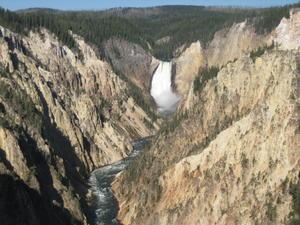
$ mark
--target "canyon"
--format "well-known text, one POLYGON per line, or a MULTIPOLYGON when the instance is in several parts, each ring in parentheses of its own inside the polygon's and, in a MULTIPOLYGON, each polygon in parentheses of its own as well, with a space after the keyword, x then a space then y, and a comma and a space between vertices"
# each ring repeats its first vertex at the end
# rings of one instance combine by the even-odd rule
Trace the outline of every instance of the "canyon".
MULTIPOLYGON (((0 220, 3 225, 101 224, 144 225, 173 225, 296 224, 300 217, 298 195, 300 180, 300 9, 291 8, 289 17, 281 19, 270 32, 259 33, 249 18, 218 29, 208 43, 198 40, 184 43, 174 51, 173 58, 168 61, 156 57, 150 41, 145 44, 124 39, 117 35, 104 41, 101 48, 73 31, 68 32, 74 40, 76 49, 61 41, 57 35, 45 28, 29 30, 27 34, 16 33, 0 23, 0 220)), ((108 11, 109 15, 147 19, 161 14, 163 10, 159 8, 147 9, 128 9, 124 12, 116 10, 108 11)), ((173 39, 170 35, 157 40, 155 45, 166 45, 173 39)))
POLYGON ((123 224, 163 225, 178 224, 184 225, 199 224, 289 224, 292 219, 291 213, 295 204, 289 190, 299 182, 300 156, 299 103, 300 89, 300 64, 299 45, 298 41, 290 42, 299 30, 299 11, 291 11, 290 20, 283 19, 275 31, 264 37, 255 37, 243 23, 235 25, 222 35, 225 39, 221 40, 218 32, 211 44, 212 48, 208 48, 206 57, 208 64, 222 66, 216 77, 208 81, 199 94, 193 90, 193 83, 181 104, 182 115, 177 115, 182 120, 175 119, 169 124, 170 128, 163 130, 153 142, 152 146, 140 155, 128 169, 119 175, 112 185, 120 206, 118 217, 123 224), (272 42, 276 47, 257 57, 250 57, 249 51, 272 42), (226 48, 221 50, 213 43, 227 43, 226 48), (231 38, 231 31, 239 38, 231 38), (232 46, 242 46, 246 46, 238 49, 232 46))
MULTIPOLYGON (((112 70, 109 64, 99 59, 93 49, 78 36, 74 36, 83 53, 82 61, 69 49, 58 42, 55 36, 45 30, 40 33, 30 33, 29 37, 24 38, 2 27, 0 40, 1 80, 1 127, 0 131, 1 171, 20 193, 20 199, 16 195, 12 198, 16 207, 31 209, 19 216, 10 218, 7 223, 17 223, 17 220, 31 221, 35 218, 36 223, 50 224, 54 223, 61 224, 87 224, 89 187, 86 181, 93 170, 107 164, 118 161, 128 155, 132 150, 132 140, 154 134, 159 127, 127 93, 127 86, 112 70), (30 208, 26 206, 21 204, 31 204, 30 208)), ((6 181, 1 187, 5 190, 9 187, 6 181)), ((2 193, 4 198, 7 193, 8 189, 2 193)), ((13 210, 3 205, 8 210, 13 210)))

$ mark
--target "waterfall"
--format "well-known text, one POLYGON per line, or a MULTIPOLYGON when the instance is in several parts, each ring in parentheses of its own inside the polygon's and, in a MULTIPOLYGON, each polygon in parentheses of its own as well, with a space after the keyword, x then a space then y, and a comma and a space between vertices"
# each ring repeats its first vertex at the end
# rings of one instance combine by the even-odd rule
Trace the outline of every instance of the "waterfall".
POLYGON ((154 99, 158 107, 159 112, 166 114, 167 114, 171 113, 175 111, 180 99, 180 96, 179 96, 173 92, 172 87, 171 79, 172 73, 172 63, 170 62, 160 62, 160 63, 154 74, 152 79, 151 90, 151 95, 154 99))

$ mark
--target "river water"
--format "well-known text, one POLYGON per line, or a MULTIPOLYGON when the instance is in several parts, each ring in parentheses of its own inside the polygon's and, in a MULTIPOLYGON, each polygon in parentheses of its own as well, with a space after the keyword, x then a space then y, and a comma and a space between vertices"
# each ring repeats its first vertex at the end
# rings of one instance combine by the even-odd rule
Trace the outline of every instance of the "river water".
POLYGON ((105 166, 94 171, 92 173, 90 177, 90 182, 91 188, 96 198, 94 202, 95 218, 94 225, 121 225, 116 219, 118 212, 118 204, 113 194, 111 189, 111 185, 114 180, 115 176, 120 172, 127 168, 131 161, 143 150, 145 146, 149 141, 149 139, 142 139, 135 142, 133 147, 134 148, 131 154, 126 158, 120 161, 110 165, 105 166))

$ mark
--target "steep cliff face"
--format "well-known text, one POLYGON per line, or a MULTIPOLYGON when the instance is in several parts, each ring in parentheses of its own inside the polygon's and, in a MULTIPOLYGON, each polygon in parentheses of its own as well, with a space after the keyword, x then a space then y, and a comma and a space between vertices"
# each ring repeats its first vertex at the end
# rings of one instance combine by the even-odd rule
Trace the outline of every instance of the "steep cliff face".
POLYGON ((296 52, 273 52, 257 59, 254 64, 250 58, 245 58, 234 63, 228 64, 219 74, 217 78, 209 82, 195 103, 195 107, 188 113, 188 118, 171 134, 162 134, 151 149, 144 154, 134 166, 138 171, 134 173, 131 169, 120 176, 114 185, 120 204, 121 210, 118 217, 125 224, 160 224, 266 224, 270 223, 279 224, 285 224, 291 210, 291 197, 288 190, 289 183, 298 179, 300 154, 299 153, 299 72, 296 68, 296 52), (274 208, 276 214, 271 213, 274 208))
POLYGON ((140 46, 136 44, 117 38, 113 38, 105 42, 104 47, 104 53, 106 57, 111 63, 114 68, 119 72, 126 76, 130 80, 144 90, 146 94, 148 94, 151 86, 151 79, 154 72, 159 63, 151 54, 147 52, 140 46))
MULTIPOLYGON (((113 186, 120 205, 119 219, 124 224, 162 225, 225 224, 286 224, 292 209, 292 198, 289 191, 292 185, 299 181, 299 138, 299 98, 300 94, 299 79, 300 13, 293 9, 290 19, 283 19, 278 28, 270 34, 261 36, 256 34, 254 28, 246 22, 235 24, 216 33, 212 42, 204 49, 200 42, 196 42, 185 48, 173 62, 172 74, 173 88, 182 96, 183 102, 177 115, 160 131, 151 148, 145 151, 126 172, 120 175, 113 186), (193 89, 193 80, 201 70, 212 66, 220 66, 221 70, 216 78, 212 79, 196 94, 193 89), (276 48, 268 51, 260 57, 249 57, 249 52, 274 41, 276 48)), ((88 205, 90 195, 87 183, 88 174, 94 169, 116 161, 128 155, 132 148, 131 143, 133 139, 152 135, 158 130, 159 124, 153 121, 154 115, 151 109, 141 106, 145 102, 141 92, 134 92, 132 83, 139 87, 150 101, 151 78, 160 63, 140 46, 117 38, 108 40, 102 49, 108 63, 100 58, 98 53, 79 36, 72 34, 79 49, 70 49, 58 42, 55 36, 43 29, 39 32, 30 32, 25 38, 0 26, 0 220, 4 225, 29 224, 88 224, 91 217, 88 205)))
MULTIPOLYGON (((300 158, 300 132, 299 128, 300 118, 299 104, 300 100, 300 72, 299 49, 287 50, 274 49, 265 52, 261 57, 252 58, 244 54, 234 62, 229 62, 221 69, 216 78, 209 80, 200 92, 194 94, 192 86, 189 92, 187 101, 188 111, 177 116, 160 134, 154 142, 152 147, 144 152, 127 171, 121 174, 114 183, 114 189, 120 205, 119 219, 124 224, 162 225, 225 224, 287 224, 289 220, 289 216, 293 209, 292 197, 289 190, 299 180, 300 158)), ((239 49, 231 55, 239 55, 239 49)))
POLYGON ((273 32, 264 34, 257 34, 253 24, 247 20, 243 22, 234 24, 230 27, 221 30, 216 32, 213 39, 206 47, 202 47, 199 41, 191 44, 188 48, 183 49, 179 47, 178 52, 181 52, 180 56, 174 59, 173 78, 174 83, 173 84, 177 92, 183 97, 184 103, 186 103, 185 99, 189 98, 189 93, 193 81, 198 74, 199 71, 213 66, 218 67, 225 66, 228 62, 232 62, 245 56, 258 49, 267 46, 271 46, 273 42, 278 49, 287 50, 295 49, 299 46, 300 14, 299 9, 292 9, 290 12, 290 19, 283 18, 281 22, 273 32))
POLYGON ((294 49, 299 47, 300 46, 300 42, 299 38, 300 34, 300 9, 298 8, 297 8, 290 11, 290 18, 288 19, 284 18, 276 29, 274 33, 275 33, 273 37, 275 42, 278 43, 280 49, 294 49))
POLYGON ((183 50, 181 49, 177 49, 181 53, 179 57, 174 59, 173 77, 174 85, 176 90, 183 98, 184 101, 188 96, 193 81, 198 74, 199 71, 214 66, 221 67, 232 61, 236 60, 248 54, 252 51, 258 48, 272 43, 272 39, 270 35, 271 34, 261 35, 256 34, 255 29, 251 24, 246 21, 244 22, 235 24, 228 28, 225 28, 215 33, 213 40, 204 48, 199 41, 193 43, 188 47, 183 50))
POLYGON ((187 48, 182 52, 178 58, 174 59, 173 64, 173 86, 174 84, 176 90, 181 96, 185 96, 188 92, 190 88, 190 85, 198 73, 200 68, 206 67, 205 66, 206 62, 205 61, 204 51, 201 45, 200 41, 193 43, 187 48))
MULTIPOLYGON (((87 180, 89 172, 98 167, 118 160, 126 156, 131 150, 131 143, 133 139, 151 135, 159 127, 134 101, 130 96, 127 84, 114 73, 108 63, 99 59, 93 49, 85 43, 83 39, 73 34, 80 50, 80 54, 60 44, 54 36, 45 30, 38 32, 30 32, 26 38, 13 33, 1 26, 0 33, 0 118, 1 126, 0 130, 1 180, 10 182, 16 190, 22 192, 19 196, 14 196, 14 202, 20 208, 29 201, 33 206, 28 216, 35 218, 34 222, 27 224, 86 224, 87 207, 87 180), (58 218, 53 223, 50 218, 58 218)), ((11 193, 8 184, 0 182, 1 193, 11 193)), ((4 220, 8 224, 17 224, 17 218, 10 216, 4 220)))
POLYGON ((207 66, 220 66, 224 65, 228 62, 240 58, 244 55, 261 46, 268 44, 268 35, 260 35, 256 34, 255 29, 251 24, 244 21, 245 22, 234 24, 232 27, 223 29, 217 32, 214 36, 214 38, 209 45, 206 50, 207 66))

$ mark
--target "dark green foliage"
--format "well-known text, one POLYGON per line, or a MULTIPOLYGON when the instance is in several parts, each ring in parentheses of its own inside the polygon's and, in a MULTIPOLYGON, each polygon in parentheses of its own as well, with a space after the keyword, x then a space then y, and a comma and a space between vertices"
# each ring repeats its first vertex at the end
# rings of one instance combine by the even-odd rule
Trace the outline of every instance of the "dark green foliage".
POLYGON ((108 109, 112 107, 112 103, 107 100, 103 98, 101 98, 101 102, 100 106, 99 106, 101 110, 106 109, 108 109))
POLYGON ((69 21, 73 30, 77 33, 82 36, 88 41, 100 47, 102 43, 112 37, 116 37, 121 38, 127 40, 131 42, 138 43, 146 49, 146 42, 143 38, 144 35, 141 32, 137 27, 125 18, 114 17, 110 16, 108 17, 104 17, 100 14, 94 13, 88 14, 74 13, 74 18, 78 18, 78 20, 71 20, 70 14, 62 15, 65 20, 69 21))
MULTIPOLYGON (((128 96, 133 98, 134 102, 141 107, 146 114, 150 117, 153 122, 155 122, 158 118, 158 116, 154 110, 155 106, 153 101, 151 99, 145 98, 144 94, 141 88, 139 87, 135 84, 129 79, 123 73, 113 66, 113 64, 112 63, 112 68, 115 74, 118 75, 121 79, 127 83, 127 86, 126 91, 128 96)), ((115 48, 114 49, 115 53, 119 54, 119 49, 115 48)), ((118 105, 122 105, 122 100, 120 100, 118 105)), ((145 123, 146 125, 148 124, 146 123, 145 123)))
POLYGON ((186 112, 179 112, 181 113, 176 113, 175 115, 171 117, 171 119, 165 121, 164 125, 162 126, 159 132, 166 135, 173 132, 181 123, 184 120, 188 118, 188 113, 186 112))
POLYGON ((250 52, 250 57, 253 61, 254 62, 256 58, 262 56, 264 54, 265 50, 265 48, 263 47, 259 47, 259 48, 250 52))
POLYGON ((17 54, 13 53, 9 53, 11 61, 12 61, 13 68, 16 70, 19 68, 19 58, 18 60, 17 54))
POLYGON ((257 33, 260 34, 264 34, 272 31, 280 22, 283 17, 288 18, 289 18, 289 13, 290 7, 288 6, 284 6, 286 7, 275 7, 263 10, 262 11, 258 16, 259 17, 255 18, 254 25, 257 33))
POLYGON ((127 175, 127 179, 126 179, 129 183, 136 180, 139 176, 141 170, 144 165, 148 163, 150 164, 151 163, 153 158, 149 153, 149 151, 152 145, 153 145, 153 141, 151 137, 144 140, 146 141, 143 144, 143 149, 144 149, 129 165, 126 170, 127 170, 126 177, 127 175))
POLYGON ((300 7, 300 2, 298 3, 284 6, 280 7, 273 7, 259 10, 255 11, 254 15, 251 20, 254 24, 255 29, 258 34, 265 34, 271 31, 277 27, 283 17, 288 18, 290 17, 289 11, 293 8, 298 7, 300 7))
POLYGON ((121 54, 119 49, 115 46, 113 46, 113 51, 117 59, 121 59, 121 54))
POLYGON ((3 77, 8 78, 9 76, 9 74, 5 71, 7 70, 3 70, 5 69, 1 66, 0 67, 0 77, 3 77))
POLYGON ((242 153, 241 162, 243 168, 247 168, 249 165, 249 160, 244 153, 242 153))
POLYGON ((300 225, 300 219, 292 219, 289 223, 289 225, 300 225))
POLYGON ((68 23, 70 28, 76 33, 82 36, 88 41, 100 47, 104 41, 114 37, 118 37, 141 45, 147 50, 151 51, 153 55, 160 59, 168 61, 173 57, 174 50, 186 43, 190 43, 197 40, 200 40, 205 43, 212 39, 216 31, 224 27, 230 26, 234 22, 243 21, 248 13, 241 11, 230 11, 226 12, 209 10, 203 7, 185 6, 167 6, 163 7, 158 7, 159 14, 155 13, 151 14, 152 9, 148 9, 151 15, 137 16, 132 16, 129 9, 123 9, 116 13, 104 12, 75 12, 55 13, 56 20, 68 23), (171 36, 170 41, 161 46, 154 42, 166 36, 171 36), (152 49, 147 48, 149 43, 152 49))
POLYGON ((57 36, 59 40, 72 49, 76 48, 76 44, 73 38, 69 33, 69 29, 71 28, 68 23, 61 20, 56 19, 53 13, 47 12, 36 12, 23 14, 19 14, 0 8, 0 25, 8 28, 15 32, 23 34, 27 34, 28 31, 38 29, 42 27, 47 28, 57 36))
MULTIPOLYGON (((14 109, 16 113, 21 116, 21 118, 29 122, 29 124, 35 127, 36 129, 41 130, 42 124, 42 117, 40 113, 36 109, 34 104, 27 94, 22 91, 18 90, 15 88, 13 88, 4 82, 2 80, 0 83, 0 95, 4 100, 8 104, 14 109)), ((2 118, 1 121, 1 125, 5 126, 9 123, 8 122, 7 118, 2 118)), ((5 117, 9 117, 9 115, 5 115, 5 117)))
POLYGON ((208 68, 200 71, 197 77, 195 78, 194 83, 194 93, 200 92, 205 86, 208 81, 214 78, 218 75, 219 69, 218 67, 213 67, 215 66, 208 68))
POLYGON ((134 99, 135 103, 141 107, 153 121, 156 121, 158 118, 157 114, 153 111, 154 107, 153 103, 148 100, 145 99, 142 90, 124 75, 122 72, 118 71, 114 68, 113 67, 115 74, 116 74, 123 80, 127 83, 127 94, 134 99))
POLYGON ((105 116, 105 112, 110 111, 112 107, 112 103, 104 98, 98 97, 99 101, 100 99, 100 104, 96 106, 97 111, 97 115, 99 115, 99 120, 103 123, 107 121, 107 118, 105 116))
POLYGON ((154 111, 153 110, 154 107, 152 107, 151 103, 145 100, 142 90, 137 86, 130 81, 127 81, 128 85, 129 84, 127 89, 128 95, 132 97, 137 104, 142 108, 153 121, 156 121, 158 117, 154 111))
POLYGON ((176 49, 184 44, 188 44, 193 42, 199 40, 205 45, 211 40, 213 39, 215 32, 223 28, 231 26, 235 22, 242 22, 247 16, 249 12, 238 11, 226 11, 210 10, 204 7, 182 6, 169 6, 161 8, 162 13, 156 16, 144 19, 136 18, 136 22, 141 29, 142 29, 144 33, 150 35, 146 38, 152 40, 153 54, 154 56, 162 60, 168 61, 174 57, 174 52, 176 49), (154 42, 166 36, 170 36, 170 41, 162 45, 155 44, 154 42))
POLYGON ((145 118, 144 117, 143 122, 146 126, 146 127, 150 129, 154 129, 154 127, 152 123, 150 122, 145 118))
POLYGON ((270 221, 275 221, 277 214, 276 206, 275 206, 270 202, 268 202, 267 205, 267 209, 266 213, 268 218, 269 218, 270 221))
POLYGON ((274 43, 273 41, 272 45, 268 46, 267 45, 263 47, 259 47, 259 48, 250 52, 250 57, 253 61, 254 62, 256 58, 262 56, 265 52, 274 48, 274 43))
POLYGON ((292 197, 293 201, 293 207, 294 213, 293 211, 293 216, 290 221, 289 224, 290 225, 299 225, 300 223, 300 181, 299 181, 295 184, 291 184, 290 189, 290 193, 292 197))
POLYGON ((300 54, 298 55, 297 56, 296 60, 297 70, 299 74, 300 72, 300 54))
POLYGON ((36 10, 26 11, 22 13, 16 13, 0 9, 0 24, 17 32, 24 33, 31 29, 36 29, 44 27, 56 34, 61 41, 71 48, 76 48, 76 44, 67 30, 71 30, 75 33, 81 35, 86 40, 101 49, 103 42, 113 37, 118 37, 138 44, 158 58, 167 61, 174 57, 174 53, 177 48, 183 45, 199 40, 205 45, 213 38, 215 32, 223 28, 231 26, 235 22, 240 22, 246 19, 251 23, 253 23, 258 33, 262 33, 269 32, 278 25, 282 17, 289 17, 289 9, 298 5, 291 5, 283 7, 276 7, 265 9, 218 9, 193 6, 166 6, 154 8, 132 10, 136 12, 139 11, 138 15, 131 12, 131 9, 124 9, 112 11, 92 11, 70 12, 47 10, 36 10), (163 44, 156 44, 156 41, 165 37, 170 37, 169 41, 163 44))

